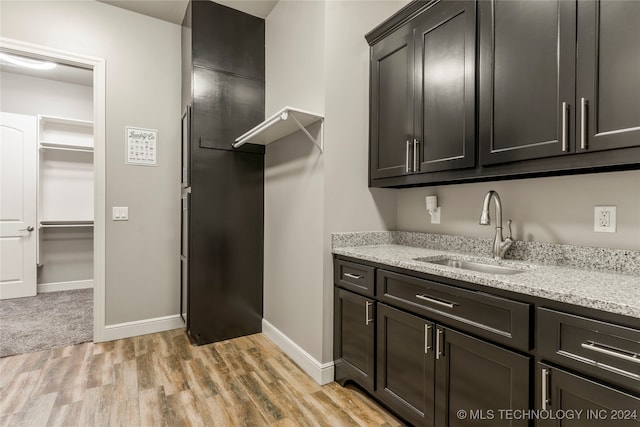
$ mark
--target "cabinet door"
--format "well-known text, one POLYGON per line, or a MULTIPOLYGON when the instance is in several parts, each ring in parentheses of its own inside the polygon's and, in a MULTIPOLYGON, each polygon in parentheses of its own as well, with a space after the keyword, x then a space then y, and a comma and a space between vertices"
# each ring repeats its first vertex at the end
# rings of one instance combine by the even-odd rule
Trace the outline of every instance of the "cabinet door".
POLYGON ((479 136, 480 164, 485 165, 560 155, 572 150, 575 135, 571 131, 575 81, 575 24, 576 2, 560 0, 524 1, 493 0, 478 2, 479 12, 479 136))
POLYGON ((640 1, 602 1, 590 0, 580 2, 578 9, 578 31, 577 94, 576 105, 578 130, 577 152, 585 152, 635 146, 640 146, 640 1))
POLYGON ((485 425, 498 426, 528 426, 528 420, 512 420, 500 416, 500 410, 529 410, 530 357, 521 355, 494 345, 439 326, 436 332, 436 367, 437 371, 436 388, 437 392, 436 403, 436 425, 452 427, 469 425, 473 419, 491 419, 491 421, 484 421, 485 425), (466 417, 460 416, 459 411, 465 411, 466 417))
POLYGON ((374 389, 374 372, 375 368, 374 359, 375 354, 374 339, 375 301, 335 287, 334 339, 335 380, 343 385, 351 379, 372 393, 374 389))
POLYGON ((376 395, 391 408, 413 425, 434 426, 434 380, 435 356, 432 344, 434 324, 420 318, 382 304, 378 303, 377 359, 377 388, 376 395))
POLYGON ((455 1, 453 2, 441 2, 428 9, 418 20, 414 34, 415 76, 414 109, 414 134, 416 141, 414 148, 419 165, 416 169, 422 172, 427 172, 471 167, 475 166, 475 44, 476 18, 475 1, 455 1))
POLYGON ((370 178, 375 179, 404 175, 410 172, 410 159, 412 155, 409 143, 412 139, 411 134, 413 78, 413 63, 412 32, 407 24, 376 44, 371 49, 371 75, 370 88, 371 92, 370 117, 370 178))
POLYGON ((640 427, 640 397, 625 393, 607 386, 544 364, 538 364, 538 374, 536 407, 548 410, 552 414, 564 413, 572 415, 563 419, 539 419, 535 425, 542 427, 560 426, 565 427, 640 427))

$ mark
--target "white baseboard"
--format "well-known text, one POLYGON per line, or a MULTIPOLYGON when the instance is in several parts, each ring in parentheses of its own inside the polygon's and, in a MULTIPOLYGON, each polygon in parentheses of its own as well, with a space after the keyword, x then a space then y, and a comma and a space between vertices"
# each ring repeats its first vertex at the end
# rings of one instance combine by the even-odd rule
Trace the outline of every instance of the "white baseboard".
POLYGON ((102 337, 102 341, 109 341, 154 333, 181 328, 185 326, 179 314, 130 322, 110 325, 106 325, 102 337))
POLYGON ((89 280, 81 280, 75 281, 59 282, 40 284, 37 285, 37 293, 43 293, 52 292, 73 290, 82 289, 93 288, 94 284, 93 279, 89 280))
POLYGON ((271 340, 286 354, 308 374, 316 382, 321 385, 327 384, 334 381, 334 365, 333 361, 328 363, 323 364, 318 361, 293 341, 265 319, 262 319, 262 333, 271 340))

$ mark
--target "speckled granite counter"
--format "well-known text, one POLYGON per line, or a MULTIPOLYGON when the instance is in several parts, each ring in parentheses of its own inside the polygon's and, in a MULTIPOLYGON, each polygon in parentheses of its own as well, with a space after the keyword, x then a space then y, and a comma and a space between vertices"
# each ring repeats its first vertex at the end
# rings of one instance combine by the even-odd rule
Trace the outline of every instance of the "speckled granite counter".
POLYGON ((634 317, 640 318, 640 251, 608 249, 520 242, 507 253, 507 259, 496 262, 490 256, 491 240, 408 232, 365 232, 361 233, 336 233, 332 235, 332 253, 420 272, 427 273, 529 295, 634 317), (418 258, 437 259, 451 256, 457 259, 493 264, 524 270, 521 274, 501 275, 482 273, 416 260, 418 258))

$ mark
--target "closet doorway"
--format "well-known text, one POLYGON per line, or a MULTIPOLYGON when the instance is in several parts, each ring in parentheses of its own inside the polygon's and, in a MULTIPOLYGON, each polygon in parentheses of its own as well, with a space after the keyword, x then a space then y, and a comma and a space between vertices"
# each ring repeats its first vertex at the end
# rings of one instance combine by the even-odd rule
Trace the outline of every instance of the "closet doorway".
MULTIPOLYGON (((70 321, 84 323, 84 330, 70 339, 99 341, 104 325, 104 75, 104 61, 75 55, 13 41, 1 40, 0 53, 2 132, 2 207, 0 211, 2 273, 0 279, 0 299, 16 306, 44 300, 48 304, 63 305, 63 309, 73 314, 70 321)), ((79 329, 78 325, 58 325, 56 329, 79 329)), ((60 322, 51 309, 53 322, 60 322)))

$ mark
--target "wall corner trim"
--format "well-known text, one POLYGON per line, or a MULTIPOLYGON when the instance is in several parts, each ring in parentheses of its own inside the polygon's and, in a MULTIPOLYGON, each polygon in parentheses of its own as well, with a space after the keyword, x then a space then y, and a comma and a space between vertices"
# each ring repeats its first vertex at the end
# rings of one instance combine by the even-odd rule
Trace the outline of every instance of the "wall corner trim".
POLYGON ((109 341, 137 336, 160 332, 184 327, 184 323, 179 314, 167 316, 147 319, 111 325, 106 325, 104 329, 104 333, 101 341, 109 341))
POLYGON ((320 385, 324 385, 334 381, 334 361, 322 364, 314 358, 297 344, 265 319, 263 317, 262 324, 262 333, 273 342, 302 369, 315 381, 320 385))

